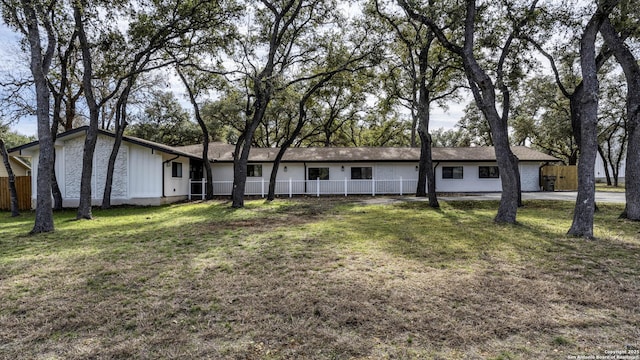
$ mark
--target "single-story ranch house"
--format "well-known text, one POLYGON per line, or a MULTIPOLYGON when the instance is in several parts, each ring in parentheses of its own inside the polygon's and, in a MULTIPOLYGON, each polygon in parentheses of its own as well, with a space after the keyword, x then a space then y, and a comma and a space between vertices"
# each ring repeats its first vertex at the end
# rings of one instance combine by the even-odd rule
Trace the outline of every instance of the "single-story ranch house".
MULTIPOLYGON (((301 195, 398 194, 415 193, 417 182, 417 168, 420 152, 418 148, 292 148, 287 151, 280 165, 276 193, 285 196, 301 195)), ((172 147, 132 137, 125 136, 116 163, 111 204, 128 204, 157 205, 202 196, 203 171, 202 145, 172 147)), ((433 148, 433 159, 436 172, 436 191, 441 192, 487 192, 502 191, 493 147, 470 147, 466 148, 433 148)), ((78 206, 83 148, 87 127, 82 127, 58 135, 55 145, 56 153, 56 173, 66 207, 78 206)), ((246 195, 265 195, 267 190, 270 174, 278 148, 254 148, 250 152, 246 190, 246 195)), ((212 142, 209 149, 209 157, 212 167, 215 195, 230 195, 233 181, 233 145, 212 142)), ((540 191, 540 166, 560 160, 527 147, 515 146, 513 151, 520 161, 522 191, 540 191)), ((92 193, 95 205, 101 203, 108 160, 114 141, 114 134, 100 129, 95 152, 92 193)), ((13 155, 28 156, 32 158, 33 179, 32 186, 35 198, 38 155, 38 141, 9 150, 13 155)))

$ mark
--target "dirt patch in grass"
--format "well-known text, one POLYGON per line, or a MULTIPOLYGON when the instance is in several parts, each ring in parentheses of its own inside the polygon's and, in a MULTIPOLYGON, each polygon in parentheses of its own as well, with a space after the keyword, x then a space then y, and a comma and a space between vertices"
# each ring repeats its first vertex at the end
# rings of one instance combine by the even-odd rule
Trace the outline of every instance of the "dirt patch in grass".
MULTIPOLYGON (((13 256, 11 245, 1 240, 0 265, 0 358, 84 359, 88 358, 337 359, 424 358, 457 359, 524 359, 539 358, 566 359, 568 355, 603 355, 605 351, 637 345, 640 338, 638 300, 640 293, 640 239, 634 224, 614 220, 620 209, 605 207, 598 221, 599 231, 612 235, 590 242, 563 237, 564 223, 555 228, 547 223, 567 217, 565 205, 530 204, 520 215, 521 226, 498 226, 491 223, 491 205, 458 204, 435 211, 418 204, 374 206, 334 199, 319 205, 315 199, 301 199, 277 205, 254 203, 239 212, 230 212, 219 202, 162 209, 153 215, 158 222, 141 233, 139 222, 149 214, 131 214, 131 226, 120 225, 117 237, 108 232, 80 243, 50 238, 33 238, 13 256), (176 212, 185 211, 203 218, 186 225, 172 224, 176 212), (538 224, 546 219, 547 228, 538 224)), ((101 223, 87 222, 60 229, 60 233, 90 232, 101 223)))

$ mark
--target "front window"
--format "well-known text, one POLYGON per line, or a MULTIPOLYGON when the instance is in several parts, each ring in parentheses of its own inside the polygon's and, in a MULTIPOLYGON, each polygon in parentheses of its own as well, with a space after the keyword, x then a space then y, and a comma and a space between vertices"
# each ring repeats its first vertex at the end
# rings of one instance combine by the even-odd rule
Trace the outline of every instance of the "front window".
POLYGON ((182 176, 182 163, 176 162, 172 162, 172 177, 177 178, 181 178, 182 176))
POLYGON ((479 169, 479 178, 499 178, 499 168, 496 166, 480 166, 479 169))
POLYGON ((255 165, 249 164, 251 165, 247 165, 247 176, 250 177, 262 177, 262 165, 255 165))
POLYGON ((457 166, 453 167, 443 167, 442 170, 442 178, 445 179, 463 179, 463 167, 461 166, 457 166))
POLYGON ((308 179, 311 180, 318 180, 316 179, 323 180, 329 180, 329 168, 309 168, 308 171, 308 179))
POLYGON ((352 167, 351 170, 351 179, 372 179, 372 167, 352 167))

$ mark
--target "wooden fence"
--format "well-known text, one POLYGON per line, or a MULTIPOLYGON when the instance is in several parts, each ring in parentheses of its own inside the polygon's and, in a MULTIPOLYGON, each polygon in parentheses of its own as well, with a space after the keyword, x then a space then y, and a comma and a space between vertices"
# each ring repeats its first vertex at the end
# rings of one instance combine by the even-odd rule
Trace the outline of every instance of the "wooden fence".
POLYGON ((578 185, 577 166, 574 165, 570 166, 564 166, 549 165, 542 167, 541 176, 541 181, 544 182, 545 176, 555 176, 555 191, 563 191, 577 190, 578 185))
MULTIPOLYGON (((18 205, 20 210, 31 210, 31 176, 21 176, 16 178, 16 188, 18 195, 18 205)), ((0 177, 0 210, 10 210, 11 202, 9 187, 9 179, 6 177, 0 177)))

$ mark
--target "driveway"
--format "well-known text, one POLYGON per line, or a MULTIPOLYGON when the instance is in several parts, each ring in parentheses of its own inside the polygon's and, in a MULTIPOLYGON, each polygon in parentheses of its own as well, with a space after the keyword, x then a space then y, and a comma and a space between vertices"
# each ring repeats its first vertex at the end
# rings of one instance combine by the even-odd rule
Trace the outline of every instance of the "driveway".
MULTIPOLYGON (((575 202, 577 197, 577 192, 573 191, 559 191, 557 192, 523 192, 522 196, 524 200, 558 200, 575 202)), ((475 200, 500 200, 501 193, 461 193, 461 194, 442 196, 438 196, 438 200, 446 201, 475 200)), ((363 200, 364 203, 371 204, 383 204, 407 201, 428 201, 428 198, 418 198, 414 196, 378 196, 363 200)), ((607 203, 625 203, 625 194, 618 192, 604 192, 596 191, 596 202, 607 203)))
MULTIPOLYGON (((574 191, 559 191, 557 192, 525 192, 522 194, 523 200, 562 200, 575 202, 578 193, 574 191)), ((500 200, 501 193, 469 193, 455 196, 443 196, 438 198, 444 201, 469 200, 500 200)), ((607 192, 598 192, 596 194, 596 202, 611 203, 625 203, 625 193, 607 192)))

